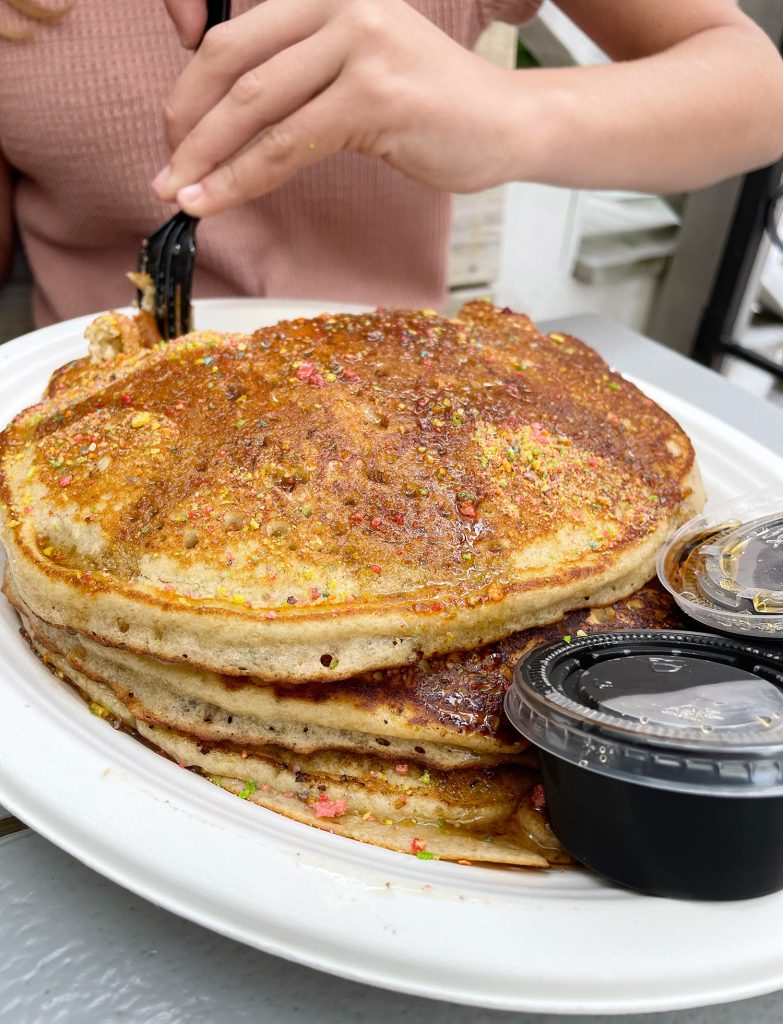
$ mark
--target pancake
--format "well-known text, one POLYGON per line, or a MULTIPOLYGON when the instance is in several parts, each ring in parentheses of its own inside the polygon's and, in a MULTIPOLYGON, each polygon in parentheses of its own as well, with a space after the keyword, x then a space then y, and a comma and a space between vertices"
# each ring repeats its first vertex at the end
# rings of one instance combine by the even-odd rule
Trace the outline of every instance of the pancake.
POLYGON ((571 613, 561 625, 531 630, 476 651, 436 658, 418 666, 376 672, 328 687, 268 685, 255 680, 209 678, 203 670, 202 687, 218 704, 187 697, 199 670, 107 648, 44 622, 26 609, 8 576, 4 590, 19 610, 30 645, 48 667, 77 688, 98 715, 123 726, 178 763, 201 772, 217 785, 294 819, 386 848, 450 859, 541 867, 569 861, 549 828, 542 805, 535 760, 504 717, 502 703, 513 665, 521 653, 570 631, 574 634, 602 629, 672 628, 681 623, 670 597, 656 583, 612 607, 571 613), (241 694, 246 714, 232 714, 225 705, 241 694), (298 746, 304 728, 317 738, 307 750, 298 746), (157 664, 160 679, 153 686, 152 671, 157 664), (265 728, 273 719, 277 726, 270 736, 265 728), (335 723, 350 723, 351 728, 334 729, 335 723))
POLYGON ((674 527, 700 509, 703 498, 692 447, 676 422, 575 338, 541 334, 526 317, 472 302, 453 321, 422 312, 388 311, 290 321, 245 337, 202 332, 158 346, 144 324, 102 321, 93 332, 94 358, 78 360, 54 375, 43 402, 23 413, 0 435, 0 530, 14 582, 25 604, 41 620, 126 652, 192 665, 207 672, 288 683, 330 683, 376 669, 417 664, 439 653, 468 649, 561 617, 571 609, 607 604, 636 590, 653 575, 655 553, 674 527), (119 352, 125 333, 136 331, 126 349, 119 352))
POLYGON ((396 669, 374 671, 330 686, 270 684, 255 678, 221 677, 203 670, 103 647, 77 634, 47 624, 27 608, 7 576, 3 591, 19 612, 26 630, 39 646, 60 657, 79 672, 110 686, 115 694, 137 717, 154 724, 180 729, 205 742, 280 746, 303 754, 328 749, 377 754, 389 760, 410 759, 428 766, 447 768, 499 763, 519 755, 528 745, 509 724, 503 712, 503 700, 516 660, 533 647, 569 635, 605 629, 671 628, 682 623, 670 598, 657 582, 609 608, 575 611, 555 626, 532 629, 474 651, 454 653, 396 669))

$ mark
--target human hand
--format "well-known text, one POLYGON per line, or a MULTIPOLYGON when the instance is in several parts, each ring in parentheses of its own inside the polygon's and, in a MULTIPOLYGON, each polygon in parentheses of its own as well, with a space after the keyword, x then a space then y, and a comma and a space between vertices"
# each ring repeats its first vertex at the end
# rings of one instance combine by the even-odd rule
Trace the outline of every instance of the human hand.
MULTIPOLYGON (((167 133, 173 152, 170 164, 152 183, 160 198, 177 201, 186 212, 201 217, 231 208, 280 186, 299 170, 341 149, 381 158, 416 181, 451 191, 468 192, 484 189, 519 174, 518 155, 512 168, 508 133, 510 97, 519 95, 512 85, 512 75, 462 48, 403 0, 265 0, 244 15, 211 29, 178 81, 166 109, 167 133)), ((199 35, 202 0, 166 0, 170 12, 189 40, 199 35)))
POLYGON ((164 0, 168 13, 176 28, 182 43, 187 49, 195 49, 202 37, 207 17, 206 0, 164 0))

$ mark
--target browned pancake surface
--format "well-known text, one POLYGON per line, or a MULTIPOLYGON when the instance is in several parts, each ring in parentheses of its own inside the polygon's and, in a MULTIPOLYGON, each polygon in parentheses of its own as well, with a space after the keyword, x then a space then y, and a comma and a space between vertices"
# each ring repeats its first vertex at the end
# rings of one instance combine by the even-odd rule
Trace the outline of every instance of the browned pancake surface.
POLYGON ((356 598, 395 594, 412 581, 420 595, 503 589, 509 549, 534 545, 567 523, 590 530, 583 557, 595 561, 595 551, 614 552, 646 533, 681 499, 680 486, 693 452, 674 422, 576 339, 541 335, 525 316, 502 314, 476 302, 463 311, 462 322, 407 312, 330 316, 285 323, 233 341, 206 335, 108 364, 75 363, 54 378, 46 404, 21 416, 3 438, 5 450, 34 441, 36 473, 54 507, 78 509, 81 522, 97 526, 109 542, 95 561, 79 546, 57 548, 43 532, 39 543, 55 564, 94 571, 130 579, 143 558, 159 553, 175 559, 186 579, 206 563, 225 574, 224 598, 252 575, 260 600, 281 576, 291 584, 282 605, 287 615, 340 599, 348 575, 356 598))
POLYGON ((0 436, 0 531, 15 583, 31 610, 48 622, 131 652, 184 662, 218 673, 292 683, 336 680, 474 647, 559 618, 573 608, 605 604, 634 592, 652 576, 657 548, 676 525, 701 507, 703 495, 691 445, 675 421, 576 339, 540 333, 526 317, 473 302, 453 321, 425 312, 393 311, 295 320, 260 330, 251 337, 201 333, 150 348, 137 323, 131 353, 117 352, 105 317, 90 328, 101 335, 97 361, 79 360, 53 376, 44 402, 23 412, 0 436))

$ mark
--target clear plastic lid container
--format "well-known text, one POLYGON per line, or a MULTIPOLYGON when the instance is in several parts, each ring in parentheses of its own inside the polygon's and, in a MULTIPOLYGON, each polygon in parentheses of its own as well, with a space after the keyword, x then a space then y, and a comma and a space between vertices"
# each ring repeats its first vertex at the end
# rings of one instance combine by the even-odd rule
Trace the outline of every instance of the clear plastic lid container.
POLYGON ((506 713, 515 727, 536 746, 573 764, 610 777, 666 789, 714 795, 751 796, 783 795, 783 650, 765 649, 726 637, 683 631, 639 631, 595 634, 537 649, 520 659, 506 697, 506 713))
POLYGON ((745 496, 719 505, 687 523, 675 533, 659 554, 657 566, 659 578, 683 611, 694 619, 713 628, 741 636, 756 637, 770 641, 783 640, 783 490, 745 496))

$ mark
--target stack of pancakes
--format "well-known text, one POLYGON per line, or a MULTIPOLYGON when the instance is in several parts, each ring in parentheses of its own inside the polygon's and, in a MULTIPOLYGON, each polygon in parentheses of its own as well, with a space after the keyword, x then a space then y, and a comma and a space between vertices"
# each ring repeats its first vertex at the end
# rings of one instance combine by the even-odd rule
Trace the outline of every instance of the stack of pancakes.
POLYGON ((41 403, 19 415, 0 437, 0 533, 8 555, 4 592, 20 613, 26 638, 48 666, 87 697, 96 713, 119 722, 158 750, 249 800, 340 834, 426 857, 544 866, 565 858, 545 822, 533 755, 504 719, 501 702, 516 658, 543 640, 592 629, 670 626, 677 621, 667 597, 650 581, 658 548, 674 527, 701 508, 701 487, 690 442, 673 420, 575 338, 540 334, 527 318, 474 302, 451 321, 429 313, 396 311, 295 320, 245 336, 199 333, 158 345, 144 318, 103 317, 90 328, 91 355, 56 372, 41 403))

